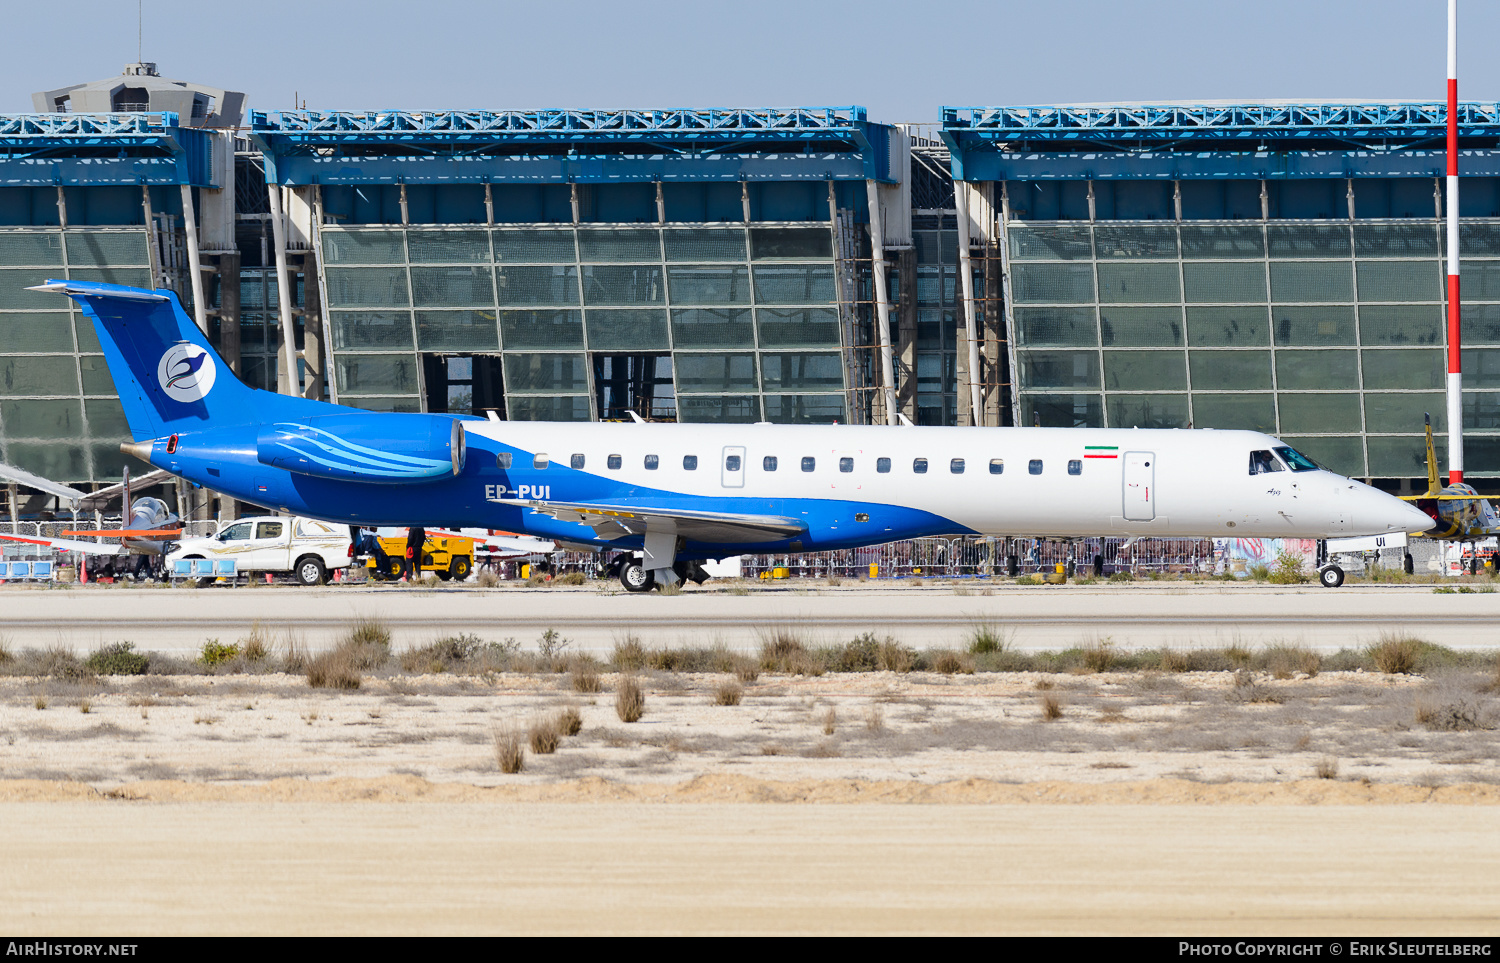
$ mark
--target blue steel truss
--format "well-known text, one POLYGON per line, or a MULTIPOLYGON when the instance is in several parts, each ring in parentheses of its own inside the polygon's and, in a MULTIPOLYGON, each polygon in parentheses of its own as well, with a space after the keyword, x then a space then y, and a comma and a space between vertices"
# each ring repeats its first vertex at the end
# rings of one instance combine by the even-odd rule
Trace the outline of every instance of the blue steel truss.
POLYGON ((481 111, 251 111, 251 133, 267 155, 267 181, 280 183, 479 182, 593 182, 665 180, 864 179, 890 180, 889 128, 868 122, 864 107, 825 107, 720 109, 481 111))
POLYGON ((0 114, 0 186, 179 184, 211 186, 212 134, 200 129, 179 127, 179 117, 175 112, 133 113, 56 113, 0 114))

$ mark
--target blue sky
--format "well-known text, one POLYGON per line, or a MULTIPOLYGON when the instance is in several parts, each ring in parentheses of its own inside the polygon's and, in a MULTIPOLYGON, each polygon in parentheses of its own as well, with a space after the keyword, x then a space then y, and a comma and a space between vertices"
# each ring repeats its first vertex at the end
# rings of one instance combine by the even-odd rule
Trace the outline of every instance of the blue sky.
MULTIPOLYGON (((245 91, 257 109, 290 108, 295 96, 320 109, 866 105, 873 120, 935 122, 939 105, 1287 99, 1441 99, 1445 88, 1445 0, 1264 0, 1260 2, 1059 0, 1024 2, 782 0, 614 3, 578 0, 564 4, 430 0, 339 2, 260 0, 248 5, 144 0, 144 59, 156 61, 165 76, 245 91)), ((109 77, 137 56, 136 4, 127 0, 77 0, 64 4, 16 4, 4 13, 8 53, 0 62, 0 111, 29 111, 31 91, 109 77)), ((1500 30, 1500 4, 1460 2, 1460 93, 1467 100, 1500 100, 1500 61, 1484 50, 1500 30)))

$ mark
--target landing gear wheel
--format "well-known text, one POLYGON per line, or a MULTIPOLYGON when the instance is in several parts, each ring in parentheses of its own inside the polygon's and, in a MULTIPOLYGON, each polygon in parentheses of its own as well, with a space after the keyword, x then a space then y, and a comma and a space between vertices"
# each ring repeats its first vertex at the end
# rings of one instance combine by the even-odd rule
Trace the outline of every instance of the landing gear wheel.
POLYGON ((1319 580, 1321 585, 1328 588, 1335 588, 1341 586, 1344 581, 1344 573, 1342 569, 1335 565, 1329 565, 1320 570, 1319 575, 1319 580))
POLYGON ((628 592, 637 593, 650 591, 655 586, 655 576, 642 565, 639 561, 631 560, 620 566, 619 575, 620 582, 628 592))
POLYGON ((306 556, 298 560, 295 570, 295 575, 299 584, 307 586, 324 584, 327 576, 324 564, 317 556, 306 556))

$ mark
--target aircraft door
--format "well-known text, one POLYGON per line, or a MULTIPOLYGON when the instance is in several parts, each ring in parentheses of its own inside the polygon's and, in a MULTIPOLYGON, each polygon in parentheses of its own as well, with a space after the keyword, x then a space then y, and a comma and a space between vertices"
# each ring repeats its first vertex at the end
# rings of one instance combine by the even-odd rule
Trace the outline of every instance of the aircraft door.
POLYGON ((1124 457, 1123 516, 1127 521, 1152 521, 1155 517, 1154 452, 1125 452, 1124 457))
POLYGON ((723 488, 744 488, 746 448, 742 447, 727 446, 723 448, 721 460, 721 482, 723 488))

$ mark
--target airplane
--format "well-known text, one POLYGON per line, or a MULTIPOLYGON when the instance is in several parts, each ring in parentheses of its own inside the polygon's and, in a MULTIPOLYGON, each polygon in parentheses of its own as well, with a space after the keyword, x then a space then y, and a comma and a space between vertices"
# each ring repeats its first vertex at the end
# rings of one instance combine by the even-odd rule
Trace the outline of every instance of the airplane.
MULTIPOLYGON (((1488 500, 1481 497, 1473 487, 1465 483, 1441 485, 1434 443, 1430 414, 1424 415, 1428 480, 1427 490, 1423 494, 1399 497, 1414 504, 1430 518, 1433 524, 1428 530, 1420 533, 1420 537, 1471 543, 1470 573, 1477 573, 1478 557, 1472 550, 1474 543, 1500 534, 1500 515, 1488 500)), ((1406 571, 1411 573, 1411 555, 1405 555, 1406 571)))
MULTIPOLYGON (((1023 428, 513 422, 452 414, 374 412, 252 389, 237 380, 171 293, 82 281, 50 280, 29 290, 67 294, 93 321, 134 439, 121 450, 183 478, 250 503, 354 526, 474 527, 523 533, 567 546, 621 552, 610 571, 634 593, 699 575, 700 560, 850 548, 922 536, 973 535, 1075 538, 1112 534, 1140 537, 1324 537, 1426 530, 1434 521, 1418 507, 1320 467, 1273 436, 1240 430, 1023 428)), ((1328 565, 1319 574, 1324 585, 1342 584, 1343 571, 1328 565)))
MULTIPOLYGON (((173 540, 181 534, 178 517, 162 499, 148 496, 132 498, 132 481, 127 467, 122 483, 90 493, 79 492, 34 476, 22 483, 68 499, 75 513, 79 507, 103 507, 119 495, 122 507, 122 527, 118 529, 77 529, 60 531, 62 537, 28 536, 0 533, 0 540, 37 545, 59 551, 77 552, 85 555, 115 557, 132 555, 159 556, 167 553, 173 540), (93 537, 120 539, 118 543, 87 541, 93 537)), ((137 479, 135 485, 149 484, 170 476, 169 472, 159 470, 137 479)))

